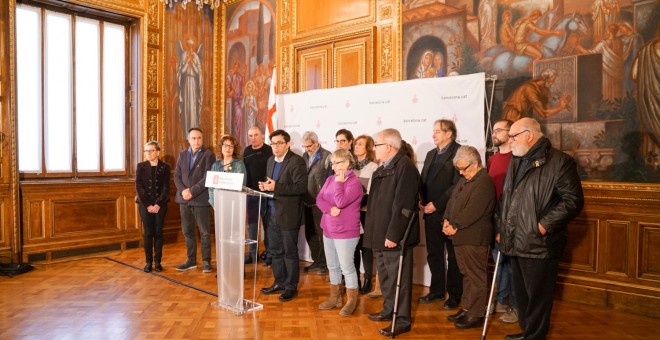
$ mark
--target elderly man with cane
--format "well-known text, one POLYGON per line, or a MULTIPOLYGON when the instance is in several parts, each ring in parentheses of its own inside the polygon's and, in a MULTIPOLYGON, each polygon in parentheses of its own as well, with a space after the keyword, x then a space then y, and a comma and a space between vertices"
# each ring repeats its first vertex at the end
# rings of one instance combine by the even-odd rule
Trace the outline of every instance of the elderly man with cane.
MULTIPOLYGON (((373 173, 367 212, 364 239, 364 245, 374 250, 381 288, 384 298, 383 307, 380 312, 369 314, 369 319, 373 321, 392 321, 396 296, 397 275, 399 271, 399 258, 402 241, 410 218, 403 213, 404 209, 413 211, 417 203, 419 172, 412 162, 401 150, 401 135, 396 129, 385 129, 376 134, 374 149, 378 162, 382 165, 373 173)), ((405 246, 401 268, 400 293, 397 305, 397 317, 396 322, 380 330, 380 334, 389 337, 411 331, 412 268, 413 270, 412 247, 419 242, 419 226, 416 224, 411 227, 405 246)))

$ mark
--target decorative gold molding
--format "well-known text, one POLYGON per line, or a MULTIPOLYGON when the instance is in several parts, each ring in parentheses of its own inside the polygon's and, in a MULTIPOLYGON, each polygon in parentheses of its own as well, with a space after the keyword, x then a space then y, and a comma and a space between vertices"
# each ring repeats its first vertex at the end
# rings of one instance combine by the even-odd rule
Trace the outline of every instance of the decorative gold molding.
POLYGON ((281 13, 281 17, 280 21, 283 28, 289 25, 289 19, 291 16, 291 4, 289 0, 281 0, 282 8, 281 13))
POLYGON ((386 20, 391 19, 393 14, 392 5, 390 4, 386 5, 384 5, 380 7, 380 20, 386 20))
POLYGON ((158 92, 158 81, 159 77, 158 70, 158 63, 159 57, 158 59, 159 50, 154 48, 149 48, 148 51, 147 77, 147 92, 157 94, 158 92))
POLYGON ((158 140, 158 115, 159 117, 158 111, 150 111, 147 115, 147 140, 158 140))
POLYGON ((376 23, 376 0, 370 0, 369 9, 369 15, 363 18, 352 20, 338 24, 335 24, 321 28, 313 29, 303 32, 298 32, 297 21, 297 6, 293 6, 293 38, 295 39, 304 38, 315 35, 320 35, 324 33, 335 31, 343 31, 348 28, 358 26, 362 26, 367 23, 376 23))
POLYGON ((147 106, 149 110, 156 110, 158 109, 158 105, 159 99, 157 96, 151 96, 147 98, 147 106))
POLYGON ((392 78, 392 61, 394 52, 392 46, 392 26, 385 26, 381 28, 380 45, 380 58, 379 62, 380 68, 380 78, 392 78))
POLYGON ((281 41, 288 41, 290 40, 289 29, 282 29, 281 32, 281 41))
POLYGON ((159 45, 159 38, 160 34, 156 32, 148 32, 148 44, 153 45, 159 45))
POLYGON ((283 47, 281 50, 281 80, 280 85, 281 83, 281 89, 280 93, 291 93, 291 61, 292 59, 290 55, 290 47, 283 47))
POLYGON ((149 28, 159 29, 159 18, 160 18, 159 14, 159 10, 162 6, 162 5, 159 0, 149 0, 148 8, 147 13, 147 19, 149 28))
POLYGON ((344 31, 340 33, 333 35, 328 35, 317 38, 310 39, 297 42, 293 45, 294 50, 296 50, 323 43, 336 42, 336 41, 345 40, 356 37, 363 37, 368 35, 373 38, 374 32, 375 27, 369 27, 367 28, 363 28, 351 31, 344 31))

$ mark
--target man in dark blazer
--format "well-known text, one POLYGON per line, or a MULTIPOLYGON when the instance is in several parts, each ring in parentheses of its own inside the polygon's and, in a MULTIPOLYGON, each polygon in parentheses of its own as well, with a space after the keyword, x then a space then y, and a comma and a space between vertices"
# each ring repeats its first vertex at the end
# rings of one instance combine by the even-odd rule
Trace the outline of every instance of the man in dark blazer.
POLYGON ((455 140, 457 136, 456 126, 452 120, 441 119, 434 122, 433 139, 436 147, 428 152, 422 169, 420 190, 421 194, 420 209, 424 212, 427 255, 427 260, 431 273, 431 282, 428 294, 417 299, 421 303, 428 303, 438 300, 445 300, 445 293, 448 293, 448 298, 444 305, 444 309, 453 309, 459 307, 462 294, 462 276, 457 264, 452 242, 442 231, 444 212, 454 186, 461 176, 452 164, 457 150, 461 146, 455 140), (445 280, 445 248, 447 252, 448 266, 445 280))
MULTIPOLYGON (((373 249, 376 260, 380 284, 384 299, 382 311, 369 314, 368 318, 373 321, 391 321, 393 316, 402 239, 408 225, 410 214, 417 213, 415 207, 417 203, 419 173, 412 161, 401 149, 401 134, 396 129, 384 129, 375 136, 374 152, 380 165, 373 174, 367 208, 366 223, 363 241, 364 246, 373 249)), ((406 241, 401 272, 400 292, 394 336, 410 331, 411 325, 412 274, 413 270, 412 247, 419 243, 419 226, 417 222, 412 228, 406 241)), ((380 330, 380 335, 392 336, 392 324, 380 330)))
POLYGON ((269 158, 267 164, 266 181, 259 183, 260 191, 273 192, 274 198, 268 199, 267 208, 269 248, 269 252, 272 257, 272 268, 275 280, 274 285, 260 289, 263 294, 270 294, 281 293, 279 300, 283 302, 289 301, 297 296, 297 287, 299 280, 298 233, 302 223, 303 203, 303 197, 307 192, 307 173, 305 163, 302 157, 293 153, 290 149, 290 136, 285 130, 276 130, 269 135, 274 155, 269 158))
POLYGON ((316 198, 327 178, 327 171, 326 166, 330 152, 322 147, 319 143, 317 134, 312 131, 308 131, 303 134, 302 139, 304 151, 303 155, 307 168, 308 183, 307 188, 307 193, 304 200, 305 234, 313 262, 312 264, 304 268, 304 272, 316 271, 321 275, 328 273, 323 244, 323 232, 320 225, 321 219, 323 214, 316 205, 316 198))
POLYGON ((174 181, 177 188, 175 200, 180 206, 180 214, 187 252, 187 261, 176 268, 179 272, 197 268, 196 259, 196 246, 195 225, 196 223, 200 233, 203 266, 203 273, 212 273, 211 258, 210 216, 209 212, 210 208, 208 190, 205 185, 206 172, 210 169, 216 158, 213 152, 203 147, 203 131, 198 128, 191 128, 188 132, 188 140, 190 147, 179 154, 174 175, 174 181))

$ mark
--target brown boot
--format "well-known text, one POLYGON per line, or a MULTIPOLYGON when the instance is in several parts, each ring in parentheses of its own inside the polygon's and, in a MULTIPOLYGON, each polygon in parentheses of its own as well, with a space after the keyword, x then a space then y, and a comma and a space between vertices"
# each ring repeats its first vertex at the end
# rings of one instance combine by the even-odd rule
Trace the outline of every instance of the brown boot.
POLYGON ((321 310, 326 310, 331 309, 335 307, 342 307, 343 301, 341 294, 339 292, 339 285, 330 285, 330 295, 328 299, 324 302, 320 304, 318 308, 321 310))
POLYGON ((375 282, 374 290, 366 295, 370 298, 377 298, 382 296, 382 293, 380 288, 379 279, 377 275, 375 282))
POLYGON ((358 289, 347 289, 347 301, 343 308, 340 310, 339 314, 343 316, 350 316, 354 311, 357 305, 358 289))

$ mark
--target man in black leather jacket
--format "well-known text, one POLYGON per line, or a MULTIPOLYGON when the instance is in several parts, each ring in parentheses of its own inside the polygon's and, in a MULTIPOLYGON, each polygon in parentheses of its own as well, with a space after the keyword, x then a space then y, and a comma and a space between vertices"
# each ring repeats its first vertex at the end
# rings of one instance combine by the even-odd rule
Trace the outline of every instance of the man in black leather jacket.
POLYGON ((571 157, 552 147, 550 141, 544 137, 538 122, 530 118, 522 118, 512 125, 509 132, 511 147, 513 154, 504 183, 499 209, 496 214, 497 239, 502 253, 512 257, 513 285, 519 306, 519 324, 523 330, 522 334, 507 335, 506 339, 545 339, 548 332, 553 301, 553 292, 556 281, 559 261, 566 242, 566 228, 568 223, 579 214, 583 206, 583 193, 575 162, 571 157))

